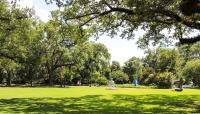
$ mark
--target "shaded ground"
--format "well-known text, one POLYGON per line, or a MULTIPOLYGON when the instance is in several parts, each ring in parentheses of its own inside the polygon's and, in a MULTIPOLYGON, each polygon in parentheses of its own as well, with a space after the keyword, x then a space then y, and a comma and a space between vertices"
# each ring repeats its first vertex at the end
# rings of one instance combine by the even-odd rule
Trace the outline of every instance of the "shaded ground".
POLYGON ((98 95, 87 95, 76 97, 77 96, 72 97, 68 97, 54 98, 50 97, 34 98, 6 98, 0 99, 0 113, 10 114, 17 113, 15 114, 24 113, 35 113, 50 114, 48 113, 57 114, 63 113, 74 114, 88 114, 92 113, 97 114, 123 114, 153 113, 166 113, 170 114, 177 113, 200 113, 200 95, 178 95, 174 96, 166 95, 155 94, 135 95, 128 95, 125 93, 124 94, 120 94, 98 95))

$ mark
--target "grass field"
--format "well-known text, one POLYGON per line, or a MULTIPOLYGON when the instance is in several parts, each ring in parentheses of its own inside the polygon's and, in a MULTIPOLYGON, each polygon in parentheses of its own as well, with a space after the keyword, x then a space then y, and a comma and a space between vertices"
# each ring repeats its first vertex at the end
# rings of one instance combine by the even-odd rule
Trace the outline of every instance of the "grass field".
POLYGON ((122 114, 154 113, 166 113, 170 114, 177 113, 200 113, 200 90, 191 89, 187 89, 182 92, 176 92, 172 90, 168 89, 147 89, 125 88, 119 88, 116 90, 109 90, 104 87, 71 87, 67 88, 0 88, 0 114, 13 114, 28 113, 50 114, 48 113, 57 114, 63 113, 72 114, 103 114, 122 114))

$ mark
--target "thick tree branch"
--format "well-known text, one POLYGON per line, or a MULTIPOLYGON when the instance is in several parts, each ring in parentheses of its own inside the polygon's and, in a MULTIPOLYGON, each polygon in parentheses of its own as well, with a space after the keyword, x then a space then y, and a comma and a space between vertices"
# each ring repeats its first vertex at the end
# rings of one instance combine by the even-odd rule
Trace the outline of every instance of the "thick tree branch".
POLYGON ((197 36, 192 38, 180 38, 179 40, 181 45, 182 44, 192 44, 197 42, 200 41, 200 35, 197 36))
MULTIPOLYGON (((148 13, 152 14, 152 16, 157 17, 159 15, 165 19, 157 19, 153 20, 152 18, 152 21, 156 21, 160 23, 171 25, 171 24, 180 23, 184 25, 193 29, 197 29, 200 30, 200 23, 198 22, 193 21, 186 19, 185 19, 173 11, 168 10, 164 9, 148 9, 148 8, 143 10, 139 12, 134 11, 133 9, 129 9, 121 7, 114 7, 109 4, 105 1, 103 1, 103 5, 104 3, 109 9, 105 11, 99 12, 93 12, 88 14, 76 16, 77 17, 69 18, 70 19, 79 19, 90 16, 88 17, 91 17, 82 24, 80 25, 82 26, 88 23, 93 20, 102 16, 104 16, 113 12, 117 12, 126 14, 132 16, 140 16, 144 15, 146 17, 150 19, 151 17, 146 16, 148 13)), ((199 35, 198 37, 192 38, 186 38, 180 39, 180 42, 183 43, 192 43, 198 41, 200 41, 199 35)))
POLYGON ((6 58, 18 63, 25 63, 26 62, 23 58, 16 55, 13 56, 9 54, 2 52, 0 52, 0 57, 6 58))
MULTIPOLYGON (((23 14, 14 18, 13 19, 19 20, 28 18, 29 17, 25 14, 23 14)), ((0 17, 0 20, 5 21, 11 21, 11 18, 7 17, 0 17)))
POLYGON ((187 20, 188 21, 184 20, 182 23, 187 26, 195 29, 199 29, 200 31, 200 23, 187 20))
POLYGON ((97 15, 101 12, 91 12, 93 13, 89 13, 84 15, 79 15, 74 17, 68 18, 65 20, 70 20, 83 18, 89 16, 93 15, 97 15))
POLYGON ((70 62, 68 63, 56 65, 55 66, 54 68, 56 69, 64 66, 67 67, 71 66, 75 64, 75 62, 70 62))
POLYGON ((111 9, 114 8, 104 0, 103 1, 103 3, 111 9))
POLYGON ((108 11, 106 11, 99 14, 95 16, 90 18, 85 22, 82 24, 80 25, 83 26, 85 25, 94 19, 98 18, 98 17, 106 15, 114 11, 110 10, 108 11))

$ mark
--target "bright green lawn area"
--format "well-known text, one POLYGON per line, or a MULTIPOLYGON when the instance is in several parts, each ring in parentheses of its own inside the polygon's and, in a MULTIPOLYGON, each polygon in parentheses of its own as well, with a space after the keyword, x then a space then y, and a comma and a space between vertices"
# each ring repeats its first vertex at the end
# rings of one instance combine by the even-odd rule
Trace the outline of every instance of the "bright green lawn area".
POLYGON ((182 92, 176 92, 170 89, 148 89, 126 88, 119 88, 116 90, 109 90, 105 87, 70 87, 68 88, 0 88, 0 114, 11 114, 28 113, 50 114, 48 113, 57 114, 63 113, 72 114, 92 114, 90 113, 100 114, 104 113, 105 114, 122 114, 154 113, 166 113, 170 114, 177 113, 200 113, 200 90, 190 89, 186 89, 182 92))

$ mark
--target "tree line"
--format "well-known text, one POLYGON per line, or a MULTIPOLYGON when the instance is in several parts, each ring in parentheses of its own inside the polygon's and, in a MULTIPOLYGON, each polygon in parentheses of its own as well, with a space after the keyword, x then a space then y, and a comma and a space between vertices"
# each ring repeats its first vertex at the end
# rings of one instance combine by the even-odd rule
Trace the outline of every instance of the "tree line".
MULTIPOLYGON (((19 8, 16 3, 11 4, 6 1, 8 0, 1 0, 0 3, 0 68, 0 83, 7 86, 11 86, 13 84, 27 84, 31 86, 38 85, 59 85, 63 86, 68 85, 76 85, 78 81, 85 85, 106 85, 111 78, 117 83, 121 84, 128 83, 132 83, 134 79, 138 79, 140 84, 145 85, 155 85, 164 88, 168 88, 172 86, 172 81, 181 77, 185 77, 186 83, 193 82, 195 86, 199 86, 199 58, 200 54, 199 49, 199 43, 193 44, 183 45, 173 49, 163 48, 158 48, 154 50, 146 50, 146 56, 142 59, 134 57, 128 60, 121 67, 118 61, 114 61, 110 64, 110 55, 105 45, 89 41, 89 38, 96 36, 97 31, 104 32, 107 30, 112 30, 114 25, 108 25, 109 20, 105 17, 99 20, 102 25, 97 28, 99 26, 92 26, 88 27, 84 26, 80 26, 80 23, 88 20, 87 16, 78 21, 70 20, 66 19, 66 16, 71 17, 76 12, 65 12, 57 10, 51 12, 51 19, 46 23, 40 21, 34 13, 34 9, 24 8, 19 8)), ((143 48, 145 42, 143 38, 142 42, 138 42, 143 48)), ((148 39, 156 34, 149 34, 148 39)), ((110 6, 104 0, 103 4, 110 6)), ((74 8, 76 8, 76 4, 73 4, 74 8)), ((111 34, 115 35, 115 30, 111 34)), ((129 36, 130 31, 126 32, 129 36)), ((155 37, 156 40, 159 37, 155 37)), ((114 16, 112 19, 115 20, 114 16)))

